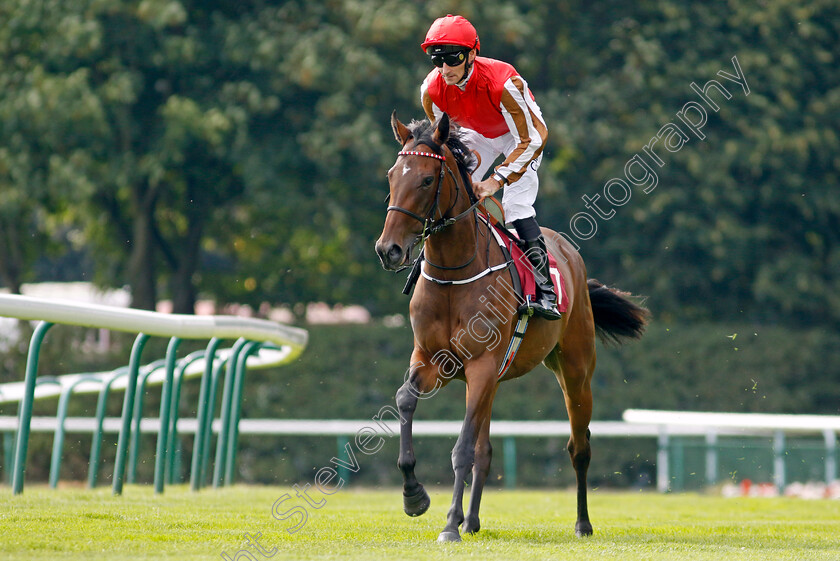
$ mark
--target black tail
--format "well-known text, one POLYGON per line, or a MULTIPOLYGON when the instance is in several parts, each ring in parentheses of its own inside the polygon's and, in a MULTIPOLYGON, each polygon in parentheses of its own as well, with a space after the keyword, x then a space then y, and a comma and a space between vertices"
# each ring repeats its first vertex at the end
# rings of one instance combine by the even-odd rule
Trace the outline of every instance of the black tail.
POLYGON ((588 279, 587 283, 597 336, 606 344, 620 345, 628 339, 639 339, 643 334, 650 315, 649 310, 629 300, 630 294, 606 286, 594 279, 588 279))

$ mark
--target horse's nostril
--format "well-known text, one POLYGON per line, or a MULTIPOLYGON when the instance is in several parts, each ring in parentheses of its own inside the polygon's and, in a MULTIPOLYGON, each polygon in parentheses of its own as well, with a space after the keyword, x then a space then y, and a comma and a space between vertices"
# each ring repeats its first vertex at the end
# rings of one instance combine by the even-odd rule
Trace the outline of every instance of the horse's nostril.
POLYGON ((388 252, 388 256, 391 261, 395 263, 401 259, 403 253, 401 247, 397 244, 393 244, 390 248, 388 252))
POLYGON ((400 264, 404 256, 402 248, 399 244, 395 243, 390 244, 377 242, 376 245, 376 251, 380 258, 384 267, 388 269, 394 268, 400 264))

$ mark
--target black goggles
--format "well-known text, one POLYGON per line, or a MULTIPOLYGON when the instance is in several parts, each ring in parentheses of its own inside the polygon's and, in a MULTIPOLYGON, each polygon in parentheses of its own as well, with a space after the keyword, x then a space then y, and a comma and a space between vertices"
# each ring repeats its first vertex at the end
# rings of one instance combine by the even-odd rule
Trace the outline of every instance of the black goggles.
POLYGON ((440 68, 445 64, 451 67, 459 66, 467 60, 468 56, 469 50, 465 49, 452 52, 434 54, 430 55, 431 62, 437 67, 440 68))

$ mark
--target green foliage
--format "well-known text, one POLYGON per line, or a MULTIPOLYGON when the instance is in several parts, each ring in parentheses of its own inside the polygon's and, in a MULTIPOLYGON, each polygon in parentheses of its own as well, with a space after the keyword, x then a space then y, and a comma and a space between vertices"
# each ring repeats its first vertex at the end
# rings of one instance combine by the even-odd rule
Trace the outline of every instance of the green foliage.
MULTIPOLYGON (((703 86, 712 78, 724 83, 732 99, 712 93, 721 110, 709 110, 704 141, 692 135, 679 152, 663 154, 663 167, 654 166, 660 183, 649 195, 634 186, 631 200, 608 221, 601 219, 596 237, 580 242, 590 273, 651 296, 651 305, 659 315, 672 318, 788 321, 800 325, 818 322, 836 327, 838 318, 836 265, 838 210, 831 194, 838 181, 837 141, 837 5, 830 2, 814 2, 805 7, 779 2, 712 7, 699 3, 643 2, 630 5, 614 3, 608 16, 597 7, 575 6, 571 20, 555 38, 569 56, 549 58, 540 75, 561 81, 546 84, 545 107, 558 149, 547 148, 551 180, 543 194, 542 220, 568 232, 569 216, 585 208, 579 196, 602 194, 604 184, 612 177, 624 178, 624 165, 668 122, 682 124, 675 115, 688 102, 702 101, 689 85, 703 86), (749 94, 716 73, 721 70, 734 74, 732 57, 737 57, 750 89, 749 94)), ((537 37, 550 37, 547 13, 537 37)), ((603 209, 614 209, 602 197, 603 209)))
MULTIPOLYGON (((640 341, 619 349, 598 346, 598 363, 593 383, 596 420, 618 420, 626 408, 646 408, 703 411, 735 411, 779 413, 840 414, 840 383, 833 374, 840 369, 840 358, 834 350, 840 346, 840 336, 820 328, 792 333, 784 328, 735 323, 664 324, 654 323, 640 341)), ((391 328, 373 324, 361 326, 309 326, 310 342, 306 352, 293 364, 274 370, 254 371, 250 376, 245 412, 250 417, 310 418, 370 418, 381 406, 393 403, 393 396, 404 379, 413 342, 409 327, 391 328)), ((494 419, 541 420, 566 418, 562 393, 552 373, 542 366, 532 373, 501 385, 494 407, 494 419)), ((454 380, 448 387, 418 405, 418 418, 459 420, 463 418, 463 383, 454 380)))
MULTIPOLYGON (((418 85, 430 68, 418 46, 431 20, 450 11, 468 16, 479 30, 484 55, 510 61, 524 74, 545 114, 551 134, 541 170, 540 223, 568 233, 570 218, 587 209, 580 196, 601 194, 601 208, 615 210, 614 218, 597 218, 598 233, 580 244, 590 275, 646 296, 657 321, 639 344, 600 352, 595 386, 597 419, 616 419, 625 407, 823 413, 837 413, 837 328, 840 324, 840 204, 837 196, 840 100, 837 49, 840 21, 836 2, 819 0, 802 5, 781 0, 720 4, 668 1, 551 3, 520 0, 414 3, 366 0, 256 2, 8 0, 0 5, 0 283, 16 292, 23 281, 79 276, 109 286, 131 285, 135 306, 151 307, 159 297, 172 297, 178 311, 188 311, 199 293, 223 302, 290 304, 313 301, 361 303, 378 315, 407 310, 407 299, 398 294, 404 279, 382 272, 371 248, 384 220, 385 172, 396 157, 387 118, 394 108, 404 120, 420 116, 418 85), (690 101, 701 101, 691 84, 702 86, 714 78, 726 86, 732 98, 711 93, 721 109, 708 112, 702 140, 693 135, 673 154, 658 147, 663 165, 652 164, 643 147, 690 101), (602 189, 637 153, 652 165, 659 182, 648 194, 636 186, 623 207, 606 204, 602 189), (733 71, 736 56, 751 92, 717 74, 733 71)), ((273 373, 253 373, 245 416, 366 417, 391 400, 408 364, 410 329, 315 327, 310 348, 295 366, 273 373)), ((552 376, 543 370, 504 386, 496 405, 496 418, 563 418, 563 402, 552 376)), ((292 481, 333 451, 333 441, 302 455, 290 442, 273 473, 255 465, 255 473, 292 481)), ((420 418, 461 419, 463 388, 457 383, 421 406, 420 418)), ((560 442, 530 449, 547 467, 530 481, 552 480, 566 463, 560 442)), ((3 355, 4 377, 19 379, 20 348, 3 355)), ((447 479, 448 443, 428 441, 441 466, 438 477, 447 479)), ((254 462, 267 462, 275 443, 255 443, 254 462)), ((74 357, 64 356, 55 372, 77 371, 74 357)))
POLYGON ((43 274, 34 265, 44 256, 67 250, 90 256, 81 274, 104 285, 131 285, 136 306, 151 307, 158 297, 173 297, 177 310, 188 310, 199 293, 223 301, 290 303, 317 301, 362 303, 377 314, 405 311, 397 292, 402 280, 380 271, 371 247, 384 220, 385 172, 395 157, 387 117, 394 108, 404 120, 419 116, 418 85, 430 68, 418 46, 431 20, 447 12, 462 12, 477 25, 485 55, 512 61, 530 83, 549 125, 538 211, 541 223, 569 233, 569 219, 587 209, 580 197, 601 195, 600 208, 616 211, 611 219, 597 218, 597 234, 580 244, 591 274, 649 296, 659 317, 840 325, 840 208, 833 194, 839 178, 838 9, 835 2, 821 0, 803 5, 777 0, 711 6, 694 2, 568 2, 561 5, 521 0, 424 4, 372 1, 245 3, 162 0, 59 2, 3 2, 0 17, 0 281, 14 290, 43 274), (702 140, 690 133, 688 142, 672 154, 659 145, 658 187, 648 193, 635 186, 626 205, 612 207, 602 196, 606 181, 623 175, 624 165, 646 145, 689 102, 701 101, 691 84, 702 86, 716 78, 732 96, 710 93, 721 109, 708 112, 702 140), (721 70, 732 73, 736 56, 750 92, 716 74, 721 70))

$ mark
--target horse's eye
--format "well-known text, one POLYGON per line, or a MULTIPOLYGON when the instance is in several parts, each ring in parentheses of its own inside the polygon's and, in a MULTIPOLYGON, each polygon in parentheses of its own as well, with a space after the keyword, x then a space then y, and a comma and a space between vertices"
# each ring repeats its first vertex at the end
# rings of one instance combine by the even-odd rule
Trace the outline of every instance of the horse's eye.
POLYGON ((431 176, 429 176, 423 179, 422 185, 423 187, 427 187, 433 184, 434 178, 431 176))

